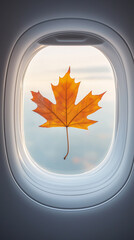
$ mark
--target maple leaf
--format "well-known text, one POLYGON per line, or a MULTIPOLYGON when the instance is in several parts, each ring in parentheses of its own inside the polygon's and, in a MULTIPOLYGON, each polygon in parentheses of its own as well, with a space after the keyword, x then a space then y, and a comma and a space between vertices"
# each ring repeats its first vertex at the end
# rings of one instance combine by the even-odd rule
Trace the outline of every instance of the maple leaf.
POLYGON ((87 94, 79 103, 75 104, 76 99, 80 82, 76 83, 75 84, 75 79, 70 77, 70 66, 67 72, 63 78, 59 77, 59 82, 56 86, 52 84, 51 85, 55 97, 56 103, 56 104, 53 103, 49 100, 41 95, 39 91, 35 92, 31 91, 33 97, 31 100, 37 104, 37 108, 33 111, 39 114, 47 120, 48 121, 43 124, 39 126, 42 127, 48 128, 53 127, 66 127, 67 141, 67 153, 64 158, 65 160, 69 152, 69 144, 68 131, 68 127, 73 127, 88 130, 88 126, 89 126, 97 122, 98 121, 91 120, 87 118, 87 116, 95 112, 101 108, 98 104, 105 92, 101 94, 97 95, 92 95, 92 91, 87 94))

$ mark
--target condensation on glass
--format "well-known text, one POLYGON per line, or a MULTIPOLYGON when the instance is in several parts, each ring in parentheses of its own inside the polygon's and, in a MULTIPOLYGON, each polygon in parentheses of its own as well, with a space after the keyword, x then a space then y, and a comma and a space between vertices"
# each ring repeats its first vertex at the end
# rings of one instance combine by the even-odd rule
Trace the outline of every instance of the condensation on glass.
POLYGON ((115 83, 114 74, 110 63, 105 55, 101 51, 94 47, 90 46, 49 46, 42 49, 33 57, 26 70, 23 82, 23 132, 25 145, 27 152, 31 155, 33 162, 48 171, 60 174, 79 174, 89 171, 99 165, 105 158, 109 151, 114 133, 115 117, 115 83), (44 128, 38 127, 46 121, 45 119, 33 111, 37 105, 31 101, 32 96, 31 91, 39 92, 45 97, 55 103, 55 99, 52 91, 51 84, 57 85, 59 81, 59 77, 63 77, 70 66, 71 71, 70 76, 75 79, 75 82, 80 82, 80 85, 75 104, 76 104, 91 91, 94 94, 98 94, 106 92, 99 104, 102 108, 96 112, 88 116, 89 119, 99 121, 92 125, 86 130, 73 128, 69 128, 69 133, 70 151, 66 160, 63 160, 67 150, 66 129, 62 127, 44 128))

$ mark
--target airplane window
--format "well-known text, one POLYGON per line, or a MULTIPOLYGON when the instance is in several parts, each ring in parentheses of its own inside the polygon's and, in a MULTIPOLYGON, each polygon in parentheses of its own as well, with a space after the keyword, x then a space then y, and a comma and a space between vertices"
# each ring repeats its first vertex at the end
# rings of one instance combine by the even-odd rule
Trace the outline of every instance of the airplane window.
MULTIPOLYGON (((34 201, 48 207, 73 210, 94 207, 110 200, 121 191, 129 178, 133 164, 133 150, 132 143, 134 142, 133 127, 133 121, 134 111, 133 104, 134 100, 133 87, 133 59, 130 51, 127 45, 123 39, 119 34, 107 26, 97 22, 81 19, 58 19, 40 23, 32 27, 22 34, 15 44, 8 59, 3 98, 3 115, 5 147, 10 170, 15 183, 34 201), (62 89, 61 80, 59 84, 59 77, 63 80, 65 75, 72 81, 74 85, 79 87, 74 91, 70 114, 74 114, 85 106, 85 99, 95 100, 97 95, 101 97, 96 100, 97 103, 90 114, 81 115, 80 128, 73 127, 62 119, 64 124, 59 127, 56 122, 51 122, 50 128, 38 127, 43 124, 48 124, 48 115, 42 116, 42 112, 37 110, 37 95, 40 96, 38 104, 41 106, 47 101, 51 107, 57 105, 52 109, 61 109, 60 114, 60 122, 62 117, 69 116, 69 108, 63 108, 63 103, 59 101, 57 89, 62 89), (90 123, 97 122, 88 126, 86 130, 81 127, 86 115, 90 123), (32 102, 33 92, 36 97, 32 102), (97 104, 101 107, 99 110, 97 104), (92 94, 88 95, 91 90, 92 94), (56 124, 53 128, 52 124, 56 124)), ((62 90, 59 95, 62 99, 62 90)), ((73 124, 78 124, 78 119, 73 124)))
POLYGON ((26 147, 34 162, 48 171, 63 174, 79 174, 91 170, 100 164, 108 153, 111 143, 114 131, 115 94, 115 83, 113 71, 109 61, 103 53, 95 47, 89 46, 48 46, 39 51, 32 59, 29 64, 26 71, 23 82, 23 111, 24 123, 23 128, 26 147), (64 157, 67 151, 67 146, 66 131, 65 127, 55 127, 47 128, 39 126, 46 122, 45 118, 33 111, 38 106, 33 102, 31 100, 32 96, 31 91, 40 92, 42 96, 48 99, 56 105, 56 100, 51 85, 52 84, 56 86, 59 82, 59 77, 63 77, 67 71, 70 66, 70 77, 75 79, 75 83, 81 82, 80 83, 77 96, 76 95, 75 105, 79 103, 91 90, 93 95, 97 95, 106 92, 98 104, 102 108, 88 115, 88 119, 96 121, 96 123, 88 127, 88 130, 71 127, 68 127, 69 143, 69 154, 64 162, 64 157))

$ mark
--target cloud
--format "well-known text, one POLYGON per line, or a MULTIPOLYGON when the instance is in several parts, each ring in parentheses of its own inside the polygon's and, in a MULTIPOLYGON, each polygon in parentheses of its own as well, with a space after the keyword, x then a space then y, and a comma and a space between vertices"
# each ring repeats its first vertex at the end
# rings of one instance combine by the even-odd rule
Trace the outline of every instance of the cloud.
POLYGON ((90 154, 85 155, 87 156, 81 157, 74 157, 72 158, 72 162, 77 165, 80 165, 81 167, 81 169, 85 170, 83 171, 88 171, 94 168, 97 164, 98 156, 96 152, 90 152, 90 154))

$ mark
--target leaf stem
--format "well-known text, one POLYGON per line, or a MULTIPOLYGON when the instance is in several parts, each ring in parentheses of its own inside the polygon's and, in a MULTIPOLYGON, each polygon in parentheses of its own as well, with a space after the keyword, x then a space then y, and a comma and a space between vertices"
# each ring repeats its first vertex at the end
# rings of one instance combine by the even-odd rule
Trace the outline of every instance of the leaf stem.
POLYGON ((67 139, 67 152, 64 158, 64 161, 68 155, 69 151, 69 142, 68 131, 68 127, 66 127, 66 131, 67 139))

